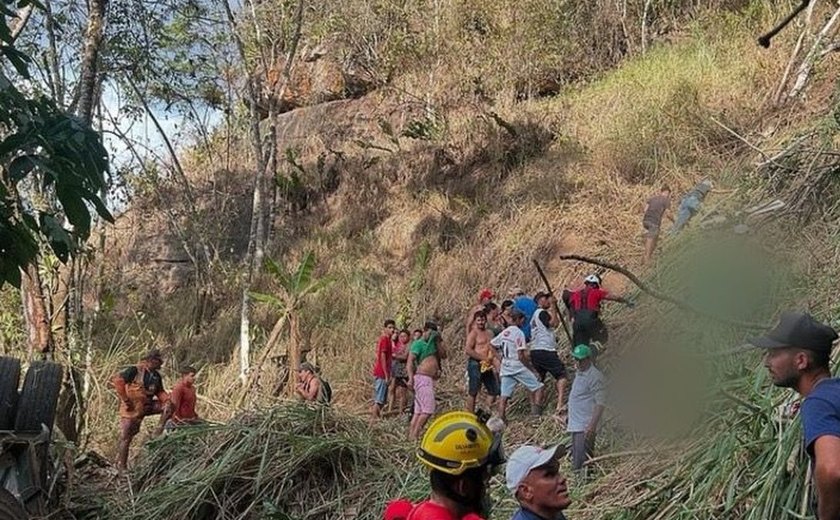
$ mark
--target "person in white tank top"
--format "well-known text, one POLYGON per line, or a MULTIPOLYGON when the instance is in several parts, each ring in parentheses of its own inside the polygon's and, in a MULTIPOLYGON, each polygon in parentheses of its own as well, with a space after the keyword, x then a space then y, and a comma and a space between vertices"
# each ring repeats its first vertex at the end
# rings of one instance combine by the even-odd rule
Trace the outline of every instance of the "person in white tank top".
MULTIPOLYGON (((550 293, 540 292, 535 295, 534 299, 538 306, 532 317, 530 324, 532 337, 530 346, 531 358, 532 363, 537 371, 541 381, 545 379, 546 373, 551 374, 554 379, 558 396, 556 408, 556 416, 562 416, 566 409, 565 391, 568 379, 566 369, 559 357, 557 350, 557 340, 555 334, 555 329, 559 323, 556 301, 550 293)), ((537 404, 543 409, 547 395, 543 392, 543 402, 537 404)))

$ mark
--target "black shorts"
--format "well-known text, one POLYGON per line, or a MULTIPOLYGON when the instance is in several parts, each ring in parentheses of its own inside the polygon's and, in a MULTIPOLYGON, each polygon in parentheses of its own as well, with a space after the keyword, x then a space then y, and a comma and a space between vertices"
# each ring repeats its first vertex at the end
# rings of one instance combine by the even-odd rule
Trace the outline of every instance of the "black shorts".
POLYGON ((566 377, 566 369, 559 357, 556 351, 538 350, 531 350, 531 361, 534 367, 537 371, 541 380, 545 377, 546 373, 551 374, 554 379, 558 380, 566 377))

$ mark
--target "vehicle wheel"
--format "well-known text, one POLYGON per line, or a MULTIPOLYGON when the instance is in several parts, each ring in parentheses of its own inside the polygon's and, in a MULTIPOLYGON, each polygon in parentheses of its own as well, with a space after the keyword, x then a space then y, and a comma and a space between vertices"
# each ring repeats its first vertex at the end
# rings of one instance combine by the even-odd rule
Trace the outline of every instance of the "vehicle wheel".
POLYGON ((19 359, 8 357, 0 357, 0 430, 11 430, 14 426, 16 406, 18 401, 18 388, 20 380, 21 365, 19 359))
POLYGON ((26 374, 17 409, 16 417, 14 426, 16 431, 40 431, 43 423, 51 431, 53 427, 57 402, 62 383, 62 367, 54 363, 43 361, 35 361, 30 366, 26 374))
POLYGON ((14 495, 5 489, 0 488, 0 520, 26 520, 30 517, 21 503, 16 499, 14 495))

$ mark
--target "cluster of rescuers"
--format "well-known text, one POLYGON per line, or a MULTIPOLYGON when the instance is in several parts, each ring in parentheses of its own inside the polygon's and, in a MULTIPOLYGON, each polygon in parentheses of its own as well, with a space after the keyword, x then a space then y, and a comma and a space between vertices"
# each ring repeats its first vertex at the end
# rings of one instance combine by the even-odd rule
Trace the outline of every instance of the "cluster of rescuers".
MULTIPOLYGON (((564 511, 572 502, 559 461, 570 451, 564 444, 547 447, 528 444, 520 446, 506 459, 502 445, 506 401, 516 385, 522 384, 531 394, 532 413, 539 413, 543 405, 541 391, 544 375, 553 374, 558 386, 558 401, 562 401, 565 372, 555 352, 540 344, 542 331, 552 332, 558 321, 549 310, 554 302, 550 294, 539 293, 532 299, 537 306, 529 321, 516 303, 501 323, 506 327, 487 332, 498 317, 489 301, 468 318, 468 336, 465 349, 468 356, 469 394, 466 411, 450 411, 434 419, 425 431, 415 455, 429 470, 431 495, 417 504, 403 498, 390 501, 384 509, 384 520, 481 520, 490 517, 489 484, 500 465, 505 465, 504 481, 520 506, 510 520, 565 520, 564 511), (498 415, 493 416, 481 410, 473 411, 478 385, 483 384, 491 397, 499 395, 498 415), (495 382, 483 374, 494 373, 495 382)), ((831 377, 831 351, 839 336, 835 330, 803 312, 783 312, 776 327, 765 335, 748 341, 764 351, 763 362, 775 386, 794 389, 803 398, 798 411, 802 422, 804 451, 809 454, 813 512, 816 520, 840 520, 840 378, 831 377)), ((567 431, 571 433, 572 470, 579 470, 592 449, 596 428, 604 408, 603 375, 593 366, 594 344, 579 343, 571 350, 578 367, 569 395, 567 431)), ((415 406, 410 435, 419 434, 426 419, 435 409, 426 407, 425 382, 416 384, 424 358, 437 354, 426 345, 439 335, 429 323, 420 338, 411 344, 406 362, 408 377, 414 380, 415 406)), ((382 379, 375 372, 376 414, 384 403, 382 379)), ((390 339, 393 323, 388 320, 378 346, 378 361, 381 366, 384 338, 390 339)), ((571 294, 583 294, 600 290, 590 278, 587 286, 571 294)), ((571 306, 573 320, 577 321, 575 300, 566 292, 563 299, 571 306)), ((386 381, 393 375, 385 371, 386 381)), ((558 412, 565 408, 558 402, 558 412)), ((481 296, 492 298, 488 291, 481 296)))
MULTIPOLYGON (((593 362, 609 335, 600 315, 603 301, 616 301, 632 306, 634 302, 602 290, 600 276, 592 273, 576 290, 564 290, 561 298, 572 324, 569 332, 556 298, 547 291, 528 296, 519 288, 512 288, 505 300, 497 304, 492 290, 483 289, 465 318, 466 392, 465 410, 444 413, 425 426, 436 410, 435 385, 448 354, 437 323, 428 322, 418 330, 397 330, 394 320, 386 320, 377 344, 373 375, 372 419, 379 419, 389 401, 400 412, 406 411, 409 391, 413 391, 409 436, 413 441, 422 435, 416 456, 430 471, 431 496, 417 505, 405 499, 392 500, 385 508, 385 520, 479 520, 489 517, 488 488, 491 476, 504 463, 506 485, 521 506, 511 520, 559 520, 571 502, 565 478, 560 472, 559 459, 570 453, 572 471, 580 471, 593 455, 596 432, 606 405, 604 377, 593 362), (571 446, 520 446, 506 459, 502 445, 508 402, 519 385, 527 390, 532 415, 541 415, 547 403, 544 382, 549 374, 554 380, 558 396, 554 414, 571 434, 571 446), (566 402, 568 374, 558 352, 556 333, 561 323, 569 337, 576 368, 566 402), (495 415, 476 408, 476 399, 483 386, 495 415)), ((805 312, 786 311, 768 334, 749 340, 754 346, 764 349, 763 362, 775 386, 794 389, 803 398, 798 410, 803 429, 804 451, 809 454, 813 513, 817 520, 840 520, 840 378, 831 377, 831 352, 839 334, 805 312)), ((161 415, 155 433, 203 422, 196 412, 195 368, 185 367, 171 393, 165 392, 159 370, 164 361, 159 350, 152 350, 138 364, 113 375, 112 382, 120 401, 120 432, 117 466, 125 469, 130 443, 146 415, 161 415)), ((663 218, 670 205, 670 190, 666 187, 648 201, 643 222, 645 230, 645 262, 651 261, 663 218)), ((329 404, 333 393, 315 366, 303 362, 298 368, 297 396, 304 401, 329 404)), ((681 200, 671 232, 678 232, 695 213, 712 184, 705 180, 681 200)))

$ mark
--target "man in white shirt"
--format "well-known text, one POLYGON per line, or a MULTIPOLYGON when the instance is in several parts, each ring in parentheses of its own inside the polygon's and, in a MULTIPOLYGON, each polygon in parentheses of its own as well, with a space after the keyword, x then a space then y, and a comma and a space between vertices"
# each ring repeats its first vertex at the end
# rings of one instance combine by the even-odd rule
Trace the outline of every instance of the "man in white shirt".
MULTIPOLYGON (((539 292, 533 297, 538 306, 531 319, 531 342, 530 349, 531 361, 541 381, 543 381, 547 373, 551 374, 555 381, 558 396, 556 410, 558 416, 565 410, 565 392, 567 377, 566 368, 560 359, 557 352, 557 343, 554 330, 559 325, 559 317, 556 311, 556 301, 550 293, 539 292)), ((542 407, 546 403, 537 403, 542 407)))
POLYGON ((586 459, 592 457, 598 425, 605 407, 605 383, 603 374, 593 365, 591 357, 592 353, 590 348, 586 345, 576 345, 571 354, 576 360, 578 368, 571 386, 568 405, 569 409, 569 416, 567 431, 572 434, 572 470, 581 470, 586 459))
MULTIPOLYGON (((525 315, 515 307, 510 313, 513 325, 507 327, 498 335, 491 340, 492 345, 500 349, 501 353, 501 397, 499 401, 499 414, 503 421, 506 420, 506 407, 507 401, 512 395, 517 384, 522 384, 531 393, 532 403, 540 403, 542 398, 543 383, 538 380, 536 373, 528 357, 528 349, 525 336, 520 327, 525 322, 525 315)), ((532 405, 532 413, 539 415, 539 405, 532 405)))

